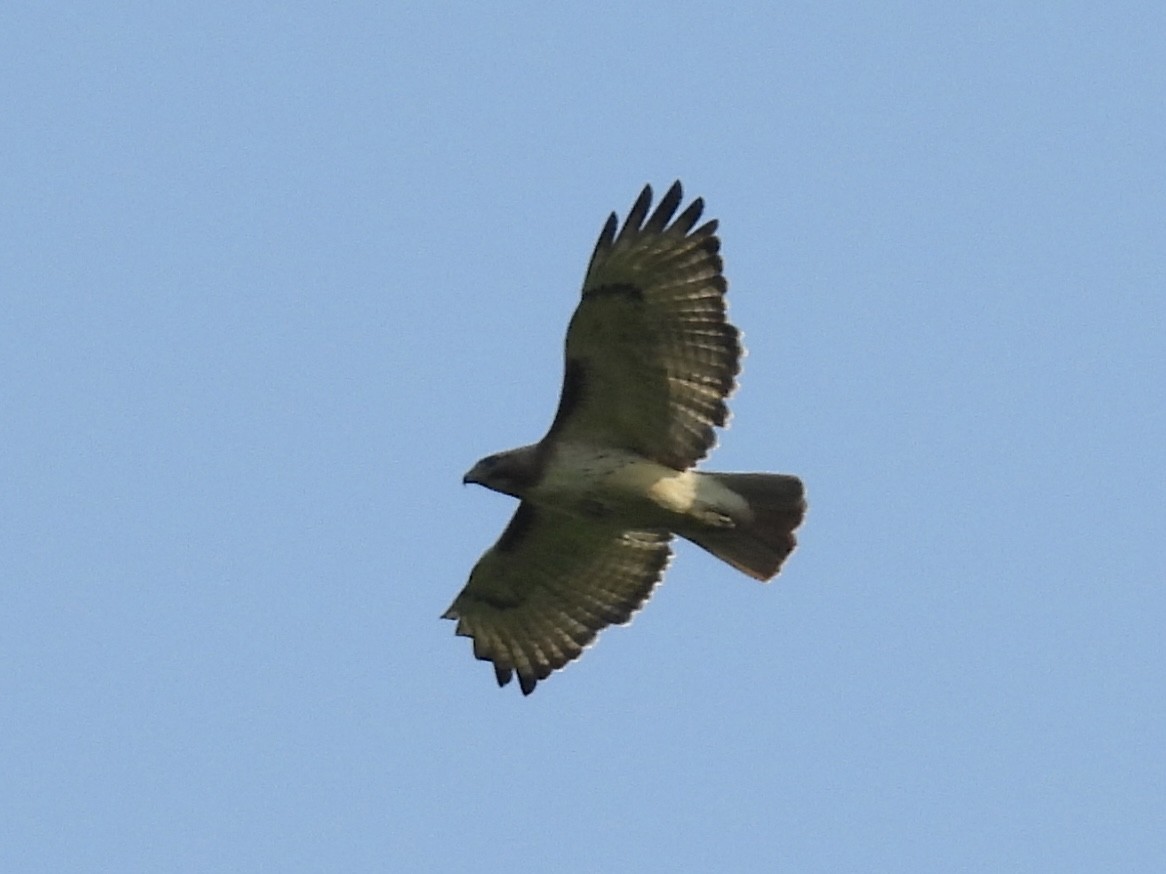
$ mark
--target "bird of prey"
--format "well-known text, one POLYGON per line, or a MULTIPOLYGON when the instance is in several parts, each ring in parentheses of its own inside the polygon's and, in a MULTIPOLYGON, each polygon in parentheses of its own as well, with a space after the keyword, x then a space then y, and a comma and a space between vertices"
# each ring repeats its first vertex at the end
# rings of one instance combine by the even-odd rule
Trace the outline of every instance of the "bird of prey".
POLYGON ((475 657, 492 662, 499 687, 517 674, 523 694, 580 655, 606 625, 627 623, 658 584, 668 563, 673 534, 685 538, 758 581, 773 578, 792 549, 806 508, 802 483, 796 476, 770 473, 714 473, 692 469, 715 444, 714 427, 724 426, 743 351, 737 329, 726 320, 725 282, 715 219, 696 227, 705 206, 698 198, 676 216, 683 194, 676 181, 651 213, 652 187, 645 186, 620 229, 614 212, 604 225, 587 270, 580 301, 567 330, 564 379, 558 409, 547 433, 538 443, 487 456, 474 465, 463 479, 519 499, 520 505, 498 541, 480 558, 465 586, 443 617, 457 621, 456 634, 472 638, 475 657))

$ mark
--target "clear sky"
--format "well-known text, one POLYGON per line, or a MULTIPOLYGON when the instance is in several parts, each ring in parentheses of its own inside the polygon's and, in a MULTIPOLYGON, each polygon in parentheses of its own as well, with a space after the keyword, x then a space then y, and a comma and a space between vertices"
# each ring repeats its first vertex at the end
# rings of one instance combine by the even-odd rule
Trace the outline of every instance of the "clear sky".
POLYGON ((1166 7, 1161 3, 1011 3, 500 4, 8 3, 0 17, 0 856, 3 872, 434 871, 1166 871, 1166 400, 1166 7), (475 459, 541 437, 558 400, 563 336, 595 238, 610 210, 625 211, 646 181, 661 191, 677 177, 720 220, 731 310, 750 352, 713 468, 795 472, 806 480, 811 508, 797 550, 775 582, 760 586, 685 543, 648 607, 527 698, 503 688, 440 616, 510 516, 513 500, 460 482, 475 459))

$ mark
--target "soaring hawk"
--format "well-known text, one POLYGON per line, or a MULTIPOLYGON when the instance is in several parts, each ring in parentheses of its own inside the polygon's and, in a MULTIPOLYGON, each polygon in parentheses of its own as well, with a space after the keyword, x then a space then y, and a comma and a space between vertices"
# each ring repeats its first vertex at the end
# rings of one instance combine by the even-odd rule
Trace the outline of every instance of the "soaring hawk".
POLYGON ((558 410, 546 435, 538 443, 484 457, 463 478, 521 500, 516 512, 497 543, 482 556, 444 618, 457 620, 456 634, 472 637, 475 657, 492 662, 500 687, 517 675, 523 694, 580 655, 606 625, 627 623, 659 583, 670 558, 670 540, 677 534, 759 581, 773 578, 792 549, 806 507, 802 482, 796 476, 767 473, 711 473, 692 469, 715 444, 714 426, 724 426, 743 351, 737 329, 726 320, 725 289, 716 220, 696 226, 704 207, 699 198, 677 215, 683 188, 675 182, 649 217, 653 191, 646 185, 620 229, 614 212, 607 220, 592 254, 578 306, 567 330, 564 379, 558 410))

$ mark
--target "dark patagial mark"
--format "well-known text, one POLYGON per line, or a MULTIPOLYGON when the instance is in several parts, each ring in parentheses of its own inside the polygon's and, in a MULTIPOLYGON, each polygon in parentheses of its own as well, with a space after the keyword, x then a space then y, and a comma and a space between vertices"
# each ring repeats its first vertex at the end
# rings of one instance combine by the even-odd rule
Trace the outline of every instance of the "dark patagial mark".
POLYGON ((576 409, 582 399, 586 381, 585 367, 581 361, 577 359, 568 358, 565 367, 563 385, 558 408, 553 421, 543 442, 556 435, 576 409))
POLYGON ((499 552, 507 552, 516 548, 527 536, 535 520, 537 511, 531 503, 522 501, 507 527, 496 544, 495 549, 499 552))

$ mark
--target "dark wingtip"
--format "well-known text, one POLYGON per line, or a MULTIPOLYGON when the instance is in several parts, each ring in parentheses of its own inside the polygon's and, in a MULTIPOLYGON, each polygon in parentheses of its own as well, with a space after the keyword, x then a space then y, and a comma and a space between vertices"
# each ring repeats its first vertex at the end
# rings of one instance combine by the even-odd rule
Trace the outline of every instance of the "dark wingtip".
POLYGON ((678 216, 672 226, 672 231, 686 236, 703 214, 705 204, 703 198, 698 197, 678 216))
POLYGON ((662 232, 678 207, 683 197, 683 190, 680 182, 676 181, 668 190, 644 227, 645 232, 662 232))
POLYGON ((648 183, 641 192, 631 208, 616 241, 622 240, 636 233, 641 229, 652 199, 652 187, 648 183))
POLYGON ((610 250, 613 245, 615 240, 615 236, 618 226, 618 217, 616 213, 612 212, 607 219, 595 245, 592 255, 592 263, 604 252, 610 250))

